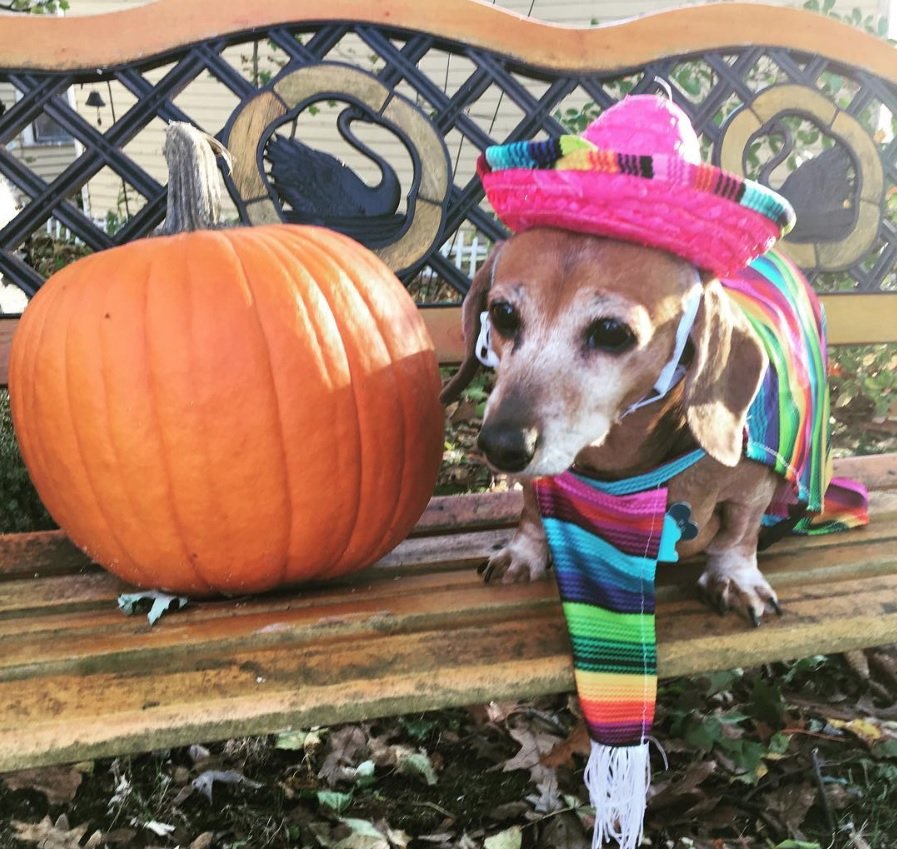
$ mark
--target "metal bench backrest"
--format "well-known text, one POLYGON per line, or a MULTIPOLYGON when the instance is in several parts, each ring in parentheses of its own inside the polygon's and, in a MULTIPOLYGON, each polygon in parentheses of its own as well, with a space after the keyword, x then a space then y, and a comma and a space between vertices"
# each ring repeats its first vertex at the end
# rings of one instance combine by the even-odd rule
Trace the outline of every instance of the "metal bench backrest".
MULTIPOLYGON (((897 51, 886 42, 817 14, 787 8, 735 3, 686 8, 607 26, 576 29, 543 24, 470 0, 445 0, 436 6, 401 0, 380 4, 343 0, 329 4, 330 20, 321 21, 321 5, 283 0, 263 4, 160 0, 153 4, 102 16, 61 18, 4 16, 0 32, 0 171, 24 199, 24 206, 0 231, 0 274, 31 296, 45 279, 32 247, 35 236, 49 231, 93 251, 149 235, 164 217, 166 194, 161 142, 167 120, 190 120, 226 143, 236 158, 233 173, 225 175, 233 222, 308 221, 342 229, 375 249, 396 271, 422 304, 457 304, 490 244, 506 234, 485 203, 474 170, 476 158, 488 144, 581 129, 588 120, 629 92, 655 91, 662 80, 701 133, 707 159, 780 188, 797 206, 801 222, 783 246, 802 266, 826 301, 833 343, 897 342, 897 51), (71 141, 70 161, 55 162, 20 143, 40 125, 71 141)), ((443 361, 456 360, 461 353, 457 309, 427 313, 443 361)), ((6 380, 6 360, 15 319, 0 319, 0 386, 6 380)))

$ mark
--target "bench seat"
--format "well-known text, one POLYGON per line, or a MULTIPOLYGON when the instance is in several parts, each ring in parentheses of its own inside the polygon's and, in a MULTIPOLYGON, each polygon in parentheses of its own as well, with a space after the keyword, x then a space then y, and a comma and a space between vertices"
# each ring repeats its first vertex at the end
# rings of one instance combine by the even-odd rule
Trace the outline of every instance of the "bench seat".
MULTIPOLYGON (((509 535, 520 509, 520 494, 506 492, 434 498, 412 536, 370 570, 340 582, 243 599, 198 601, 150 626, 144 615, 126 616, 117 609, 116 596, 130 588, 93 564, 58 531, 0 536, 0 771, 135 752, 295 728, 573 690, 569 643, 553 580, 513 585, 484 585, 475 568, 509 535)), ((693 589, 700 562, 659 570, 657 624, 660 674, 684 675, 897 641, 897 454, 839 460, 835 471, 862 479, 872 490, 873 521, 868 528, 810 539, 781 541, 762 555, 762 566, 780 595, 784 616, 769 616, 756 631, 735 615, 717 616, 698 602, 693 589)))

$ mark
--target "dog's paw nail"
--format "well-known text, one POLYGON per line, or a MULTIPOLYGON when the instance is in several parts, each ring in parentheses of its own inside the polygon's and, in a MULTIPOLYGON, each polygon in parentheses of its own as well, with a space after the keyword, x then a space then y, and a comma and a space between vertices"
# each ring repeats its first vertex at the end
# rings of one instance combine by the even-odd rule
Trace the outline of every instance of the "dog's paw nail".
POLYGON ((772 609, 777 616, 783 616, 783 611, 778 602, 775 598, 770 599, 769 603, 772 609))
POLYGON ((751 623, 754 628, 758 628, 760 625, 760 618, 756 612, 752 608, 748 608, 748 613, 751 623))
POLYGON ((718 598, 716 601, 716 611, 720 616, 724 616, 728 611, 728 606, 723 598, 718 598))
POLYGON ((478 575, 483 575, 486 571, 488 567, 488 562, 484 562, 478 566, 476 571, 478 575))

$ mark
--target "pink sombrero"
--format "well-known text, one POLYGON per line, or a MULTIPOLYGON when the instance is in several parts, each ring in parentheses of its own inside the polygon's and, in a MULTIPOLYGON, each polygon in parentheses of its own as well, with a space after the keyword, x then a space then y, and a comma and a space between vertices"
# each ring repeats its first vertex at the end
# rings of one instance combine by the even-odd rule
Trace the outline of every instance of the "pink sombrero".
POLYGON ((501 221, 514 232, 540 227, 552 227, 618 238, 667 250, 721 277, 733 274, 766 251, 795 225, 794 211, 786 199, 765 186, 701 162, 699 142, 686 114, 669 99, 654 95, 629 96, 600 115, 581 136, 567 135, 545 141, 520 142, 487 148, 478 161, 478 172, 489 200, 501 221))

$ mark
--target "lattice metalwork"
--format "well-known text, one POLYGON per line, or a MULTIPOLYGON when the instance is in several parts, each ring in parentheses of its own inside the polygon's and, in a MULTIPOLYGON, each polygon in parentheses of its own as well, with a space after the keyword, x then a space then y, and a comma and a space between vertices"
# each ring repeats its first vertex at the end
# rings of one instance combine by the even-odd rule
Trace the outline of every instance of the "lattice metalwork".
POLYGON ((627 93, 657 90, 657 80, 665 80, 702 135, 708 157, 783 189, 807 219, 790 240, 790 249, 821 290, 897 291, 897 87, 875 76, 816 57, 762 47, 669 58, 623 74, 554 74, 428 35, 366 25, 301 26, 229 36, 119 68, 68 73, 1 71, 0 170, 22 197, 25 205, 0 231, 0 274, 30 295, 40 286, 46 271, 35 258, 34 238, 48 228, 90 250, 100 250, 151 233, 164 217, 166 191, 160 144, 163 121, 190 121, 245 153, 226 182, 234 201, 233 220, 313 220, 343 229, 380 251, 421 300, 457 300, 467 288, 476 257, 463 257, 457 246, 474 244, 480 255, 505 232, 486 205, 474 170, 476 157, 489 144, 575 130, 627 93), (73 140, 71 159, 49 173, 39 148, 25 149, 20 141, 42 116, 73 140), (120 186, 115 208, 98 208, 96 185, 102 179, 120 186), (81 97, 96 89, 107 111, 73 107, 70 92, 74 87, 81 97), (321 179, 336 181, 332 191, 322 187, 321 179), (316 196, 305 203, 302 187, 316 196))

